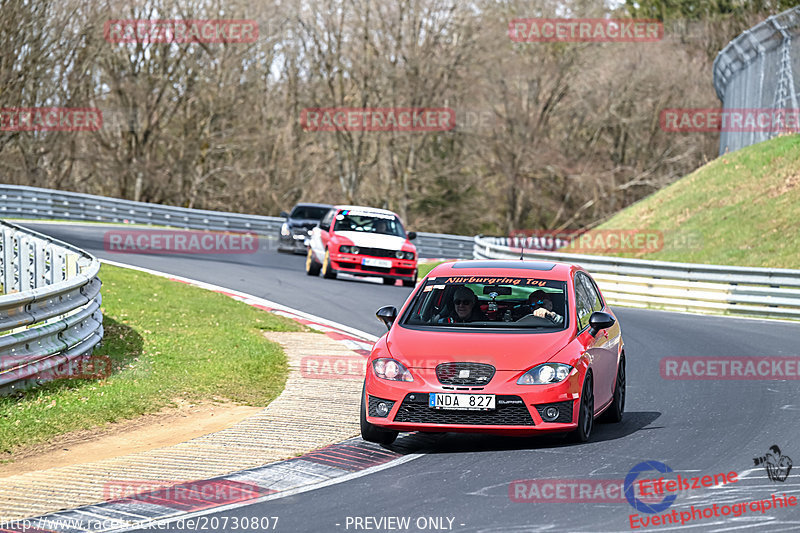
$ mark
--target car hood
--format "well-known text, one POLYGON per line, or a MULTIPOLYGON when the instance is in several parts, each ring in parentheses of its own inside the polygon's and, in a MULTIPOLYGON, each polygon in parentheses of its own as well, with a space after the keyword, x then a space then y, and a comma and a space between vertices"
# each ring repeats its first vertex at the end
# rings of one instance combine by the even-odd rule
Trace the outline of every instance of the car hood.
POLYGON ((351 241, 354 245, 367 248, 378 248, 392 250, 401 250, 407 239, 403 237, 381 234, 368 233, 352 231, 337 231, 335 234, 351 241))
POLYGON ((498 370, 522 371, 549 360, 566 345, 571 339, 569 330, 547 333, 498 333, 414 330, 395 325, 386 337, 386 347, 392 356, 410 368, 433 368, 438 364, 444 362, 477 362, 491 364, 498 370))

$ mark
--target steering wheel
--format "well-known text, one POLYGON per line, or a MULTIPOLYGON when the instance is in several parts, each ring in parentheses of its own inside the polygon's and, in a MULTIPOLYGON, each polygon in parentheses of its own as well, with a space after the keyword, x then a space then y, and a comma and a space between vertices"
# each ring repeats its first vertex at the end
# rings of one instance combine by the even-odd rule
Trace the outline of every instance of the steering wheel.
POLYGON ((549 319, 535 316, 532 314, 528 314, 517 320, 516 323, 521 324, 535 326, 554 326, 554 323, 549 319))

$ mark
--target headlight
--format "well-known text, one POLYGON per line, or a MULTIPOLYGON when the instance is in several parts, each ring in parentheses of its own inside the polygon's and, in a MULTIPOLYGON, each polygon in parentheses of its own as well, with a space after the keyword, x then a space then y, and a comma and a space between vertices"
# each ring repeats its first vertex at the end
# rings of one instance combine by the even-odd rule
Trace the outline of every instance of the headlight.
POLYGON ((398 259, 402 259, 405 257, 405 253, 402 251, 396 251, 396 253, 395 254, 398 259))
POLYGON ((339 250, 341 254, 342 253, 350 253, 350 248, 352 248, 348 245, 342 245, 339 250))
POLYGON ((409 260, 413 260, 414 258, 414 253, 412 252, 404 252, 405 256, 405 259, 409 260))
POLYGON ((547 363, 537 366, 529 370, 518 379, 517 384, 522 385, 535 385, 559 383, 568 377, 573 369, 573 367, 569 365, 558 363, 547 363))
POLYGON ((281 227, 280 232, 281 236, 289 236, 290 234, 288 223, 284 222, 281 227))
POLYGON ((405 381, 409 382, 414 380, 406 367, 400 362, 390 358, 380 358, 373 361, 373 370, 378 377, 383 379, 397 381, 405 381))
POLYGON ((356 246, 352 246, 350 249, 350 253, 355 254, 359 254, 359 248, 356 246))

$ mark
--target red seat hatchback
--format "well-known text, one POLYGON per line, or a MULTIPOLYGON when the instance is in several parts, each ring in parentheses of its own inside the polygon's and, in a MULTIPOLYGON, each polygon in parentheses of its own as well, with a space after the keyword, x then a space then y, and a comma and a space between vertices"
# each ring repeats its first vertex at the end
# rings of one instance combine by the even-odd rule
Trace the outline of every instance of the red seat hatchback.
POLYGON ((546 432, 571 432, 579 442, 589 440, 595 418, 601 415, 610 421, 621 421, 625 402, 625 355, 620 327, 591 276, 579 266, 564 263, 524 261, 465 261, 440 264, 425 277, 398 313, 395 307, 382 307, 377 314, 390 330, 372 347, 361 402, 361 430, 363 439, 384 444, 392 443, 400 432, 483 432, 508 435, 528 435, 546 432))

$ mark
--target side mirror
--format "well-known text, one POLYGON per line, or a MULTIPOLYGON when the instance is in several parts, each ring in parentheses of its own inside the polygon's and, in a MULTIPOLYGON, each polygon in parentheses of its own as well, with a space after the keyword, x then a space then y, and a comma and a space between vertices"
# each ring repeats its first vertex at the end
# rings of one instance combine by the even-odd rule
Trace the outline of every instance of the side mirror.
POLYGON ((592 313, 589 320, 590 328, 590 335, 595 336, 600 331, 612 327, 615 323, 615 318, 608 313, 597 311, 592 313))
POLYGON ((286 218, 288 219, 290 214, 285 211, 281 211, 280 213, 280 217, 286 218))
POLYGON ((390 306, 385 306, 376 311, 376 317, 386 325, 387 329, 390 329, 394 321, 396 320, 398 311, 396 307, 390 306))
POLYGON ((417 235, 417 233, 413 231, 407 233, 407 237, 409 240, 413 240, 416 239, 417 235))

